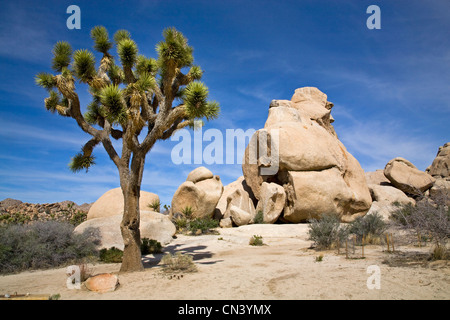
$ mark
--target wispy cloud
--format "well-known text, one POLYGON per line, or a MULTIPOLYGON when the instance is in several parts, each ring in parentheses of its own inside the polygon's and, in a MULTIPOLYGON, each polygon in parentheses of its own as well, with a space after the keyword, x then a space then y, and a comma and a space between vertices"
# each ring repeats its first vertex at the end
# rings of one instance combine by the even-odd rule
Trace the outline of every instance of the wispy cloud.
POLYGON ((50 142, 54 144, 61 145, 77 146, 79 147, 84 143, 88 141, 88 135, 82 133, 80 129, 75 133, 69 130, 55 129, 43 129, 42 127, 11 121, 7 121, 7 119, 0 119, 0 136, 16 143, 39 144, 43 142, 50 142))
POLYGON ((403 157, 410 161, 420 169, 425 170, 432 162, 439 146, 435 144, 431 138, 418 132, 414 134, 401 127, 401 123, 397 121, 361 121, 359 122, 351 122, 344 125, 335 126, 339 137, 339 138, 350 152, 358 159, 362 166, 367 171, 371 171, 384 168, 388 161, 396 157, 403 157))
POLYGON ((2 12, 0 26, 1 31, 0 36, 0 41, 3 45, 0 48, 0 56, 18 59, 33 63, 40 62, 50 55, 51 49, 53 44, 50 40, 48 29, 42 27, 41 23, 51 21, 48 12, 45 18, 42 14, 42 10, 38 8, 32 8, 35 4, 21 7, 14 4, 13 2, 2 3, 2 12))

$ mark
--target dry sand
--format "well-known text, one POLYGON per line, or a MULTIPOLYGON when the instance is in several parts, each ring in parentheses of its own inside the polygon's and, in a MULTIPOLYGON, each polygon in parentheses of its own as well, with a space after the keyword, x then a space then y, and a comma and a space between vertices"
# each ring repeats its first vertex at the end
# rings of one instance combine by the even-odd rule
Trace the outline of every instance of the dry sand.
MULTIPOLYGON (((430 251, 430 246, 419 248, 413 245, 396 245, 397 253, 386 253, 380 245, 365 246, 365 259, 346 259, 344 251, 338 255, 336 250, 318 252, 310 248, 311 242, 307 240, 307 225, 252 225, 230 229, 219 229, 220 235, 185 236, 180 235, 164 248, 165 252, 181 252, 193 255, 198 271, 194 273, 185 273, 178 277, 163 273, 160 261, 163 254, 149 255, 144 258, 146 269, 142 272, 119 274, 120 285, 116 291, 102 294, 91 292, 86 289, 67 289, 66 284, 66 268, 28 272, 0 277, 0 293, 60 294, 62 299, 217 299, 223 300, 244 299, 293 300, 308 299, 450 299, 450 264, 446 261, 416 263, 404 259, 413 255, 424 255, 430 251), (381 289, 368 289, 367 284, 368 275, 367 268, 371 265, 379 266, 381 273, 381 289), (264 246, 256 247, 248 245, 249 238, 255 234, 263 236, 264 246), (322 254, 324 259, 318 263, 315 258, 322 254), (394 262, 391 264, 382 263, 387 259, 394 262)), ((97 264, 91 266, 94 274, 108 272, 117 273, 121 264, 97 264)), ((361 247, 356 247, 355 257, 359 256, 361 247)))

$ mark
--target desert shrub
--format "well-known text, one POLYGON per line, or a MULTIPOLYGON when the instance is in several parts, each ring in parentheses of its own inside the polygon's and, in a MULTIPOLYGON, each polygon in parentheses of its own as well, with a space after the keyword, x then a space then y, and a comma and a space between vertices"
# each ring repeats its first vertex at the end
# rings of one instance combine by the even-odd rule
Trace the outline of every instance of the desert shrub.
POLYGON ((87 212, 80 211, 76 211, 72 216, 69 221, 71 221, 69 222, 75 226, 77 226, 83 222, 86 221, 87 217, 87 212))
POLYGON ((448 195, 443 193, 431 199, 424 197, 415 203, 417 204, 400 207, 392 218, 407 229, 415 231, 417 234, 419 239, 423 239, 424 235, 428 235, 429 239, 434 242, 434 247, 430 257, 434 260, 448 258, 449 255, 446 248, 447 241, 450 237, 450 208, 448 205, 448 195))
POLYGON ((141 254, 144 255, 148 254, 161 253, 162 251, 162 247, 161 243, 156 240, 145 238, 144 237, 141 241, 141 254))
POLYGON ((201 233, 199 234, 207 233, 211 231, 211 229, 216 228, 219 226, 219 222, 217 220, 207 217, 205 218, 197 218, 193 220, 188 222, 188 230, 192 232, 194 234, 201 233))
POLYGON ((165 272, 192 272, 197 271, 196 265, 193 261, 193 257, 187 254, 183 254, 178 252, 174 255, 169 253, 165 255, 161 260, 162 265, 165 272))
POLYGON ((177 232, 181 232, 186 228, 188 227, 188 223, 189 223, 188 219, 181 215, 180 215, 175 218, 172 219, 172 220, 176 227, 177 232))
POLYGON ((157 199, 155 199, 152 203, 148 204, 148 207, 152 209, 156 212, 160 212, 160 206, 161 204, 159 200, 157 199))
POLYGON ((191 206, 187 206, 181 210, 181 212, 185 218, 189 220, 192 219, 192 216, 194 212, 192 207, 191 206))
POLYGON ((31 221, 31 217, 28 215, 21 213, 17 212, 11 214, 5 213, 0 215, 0 224, 4 225, 7 224, 23 224, 31 221))
POLYGON ((95 257, 97 253, 95 246, 98 241, 98 239, 92 230, 87 230, 81 234, 73 233, 74 226, 68 222, 47 221, 45 222, 35 222, 21 225, 16 224, 0 227, 0 273, 6 273, 22 271, 28 269, 39 269, 57 267, 70 263, 74 263, 95 257))
POLYGON ((264 216, 262 211, 260 209, 256 214, 254 220, 254 224, 262 224, 266 223, 264 221, 264 216))
POLYGON ((344 243, 348 236, 348 228, 345 226, 341 226, 339 218, 336 216, 327 214, 322 216, 321 220, 314 219, 310 219, 309 229, 308 232, 309 236, 309 240, 312 240, 317 249, 329 249, 337 242, 344 243))
POLYGON ((123 251, 115 247, 110 247, 112 248, 105 248, 101 249, 99 253, 99 257, 100 261, 107 263, 121 263, 122 261, 123 255, 123 251))
POLYGON ((441 199, 436 199, 432 202, 427 200, 418 202, 411 212, 407 225, 408 227, 412 228, 420 235, 428 234, 434 243, 435 248, 433 250, 432 256, 434 260, 448 258, 446 247, 447 242, 450 237, 450 208, 447 204, 447 198, 443 198, 441 199))
POLYGON ((406 205, 402 205, 398 202, 394 202, 393 204, 396 208, 397 209, 390 214, 389 219, 400 225, 405 226, 408 224, 408 219, 410 218, 412 210, 414 210, 414 206, 410 203, 406 205))
POLYGON ((376 243, 380 238, 387 228, 387 224, 383 220, 382 216, 377 213, 366 215, 365 216, 356 218, 349 226, 349 231, 351 234, 355 234, 358 242, 361 242, 364 237, 366 243, 376 243))
POLYGON ((254 235, 250 238, 249 243, 249 245, 256 246, 260 246, 264 245, 263 241, 262 236, 254 235))

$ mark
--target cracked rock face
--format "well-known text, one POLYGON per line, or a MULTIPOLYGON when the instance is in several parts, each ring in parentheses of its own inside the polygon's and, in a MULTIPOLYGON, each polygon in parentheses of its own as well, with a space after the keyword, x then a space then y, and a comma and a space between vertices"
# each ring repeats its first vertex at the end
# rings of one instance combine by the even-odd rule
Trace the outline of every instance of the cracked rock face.
POLYGON ((353 221, 356 217, 365 215, 372 203, 371 196, 365 178, 364 172, 358 162, 338 139, 332 124, 334 120, 331 115, 332 103, 327 101, 327 96, 317 88, 305 87, 296 90, 291 100, 273 100, 270 106, 269 115, 264 128, 259 130, 255 133, 246 149, 242 166, 245 180, 257 199, 261 201, 263 183, 276 183, 284 188, 286 195, 284 208, 281 219, 293 223, 303 222, 311 218, 319 218, 324 214, 334 214, 340 217, 343 222, 353 221))

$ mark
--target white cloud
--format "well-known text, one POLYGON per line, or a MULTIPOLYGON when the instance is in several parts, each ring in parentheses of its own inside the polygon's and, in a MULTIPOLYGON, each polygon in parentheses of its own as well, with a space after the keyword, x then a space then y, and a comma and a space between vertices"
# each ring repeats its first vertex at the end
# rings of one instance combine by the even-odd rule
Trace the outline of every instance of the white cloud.
POLYGON ((382 122, 378 121, 368 121, 362 120, 359 122, 351 122, 341 126, 336 126, 336 130, 340 139, 349 151, 358 159, 362 166, 367 171, 372 171, 378 169, 383 169, 388 161, 396 157, 402 157, 410 161, 421 170, 425 170, 432 162, 439 146, 430 137, 418 133, 408 132, 408 128, 402 128, 401 122, 391 121, 382 122))

